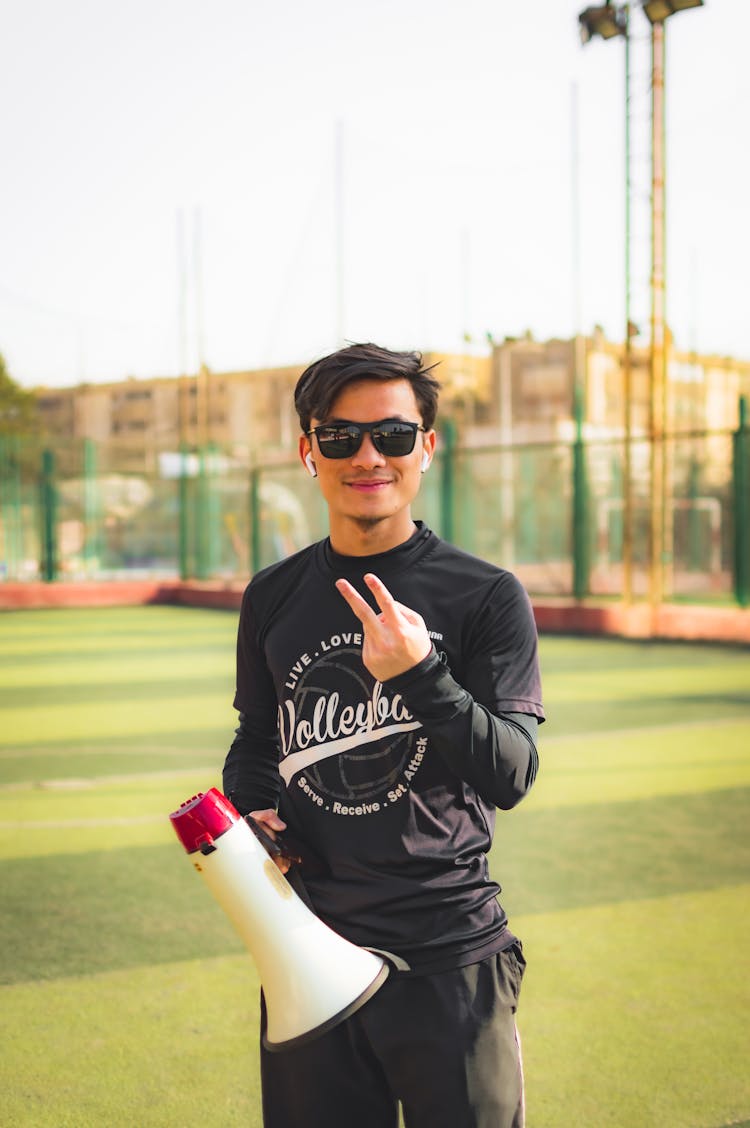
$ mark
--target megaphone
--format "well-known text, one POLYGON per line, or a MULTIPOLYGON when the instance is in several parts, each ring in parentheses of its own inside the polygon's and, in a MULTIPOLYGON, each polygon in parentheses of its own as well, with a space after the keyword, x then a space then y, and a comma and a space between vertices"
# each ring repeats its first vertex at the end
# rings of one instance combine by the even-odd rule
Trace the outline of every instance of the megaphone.
POLYGON ((257 967, 266 1000, 267 1026, 262 1042, 269 1051, 287 1050, 323 1034, 358 1010, 382 986, 390 969, 379 955, 350 943, 322 922, 303 902, 269 856, 240 814, 222 793, 213 788, 188 800, 169 816, 176 833, 197 870, 247 946, 257 967))

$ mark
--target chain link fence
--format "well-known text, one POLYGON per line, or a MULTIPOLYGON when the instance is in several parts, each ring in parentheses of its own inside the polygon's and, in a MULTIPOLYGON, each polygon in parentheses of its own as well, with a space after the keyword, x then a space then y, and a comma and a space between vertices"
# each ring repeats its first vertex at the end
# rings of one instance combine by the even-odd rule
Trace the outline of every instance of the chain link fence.
MULTIPOLYGON (((327 533, 326 506, 315 484, 295 460, 263 464, 244 452, 209 445, 200 449, 139 451, 113 443, 95 444, 89 440, 50 443, 7 435, 0 438, 0 581, 147 578, 240 581, 327 533)), ((628 461, 623 440, 588 440, 467 448, 448 429, 412 512, 440 534, 469 551, 515 572, 533 596, 621 597, 627 583, 635 597, 649 593, 654 506, 652 445, 642 437, 631 442, 628 461)), ((663 447, 661 555, 664 598, 750 600, 750 431, 743 401, 738 431, 697 431, 666 438, 663 447)))

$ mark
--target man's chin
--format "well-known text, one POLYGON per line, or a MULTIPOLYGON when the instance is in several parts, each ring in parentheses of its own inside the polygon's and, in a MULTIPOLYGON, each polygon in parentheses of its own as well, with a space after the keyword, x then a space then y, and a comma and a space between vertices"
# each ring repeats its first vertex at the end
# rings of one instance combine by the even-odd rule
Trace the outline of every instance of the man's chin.
POLYGON ((352 518, 357 527, 363 531, 369 531, 376 527, 385 520, 387 519, 387 515, 369 515, 365 516, 359 515, 352 518))

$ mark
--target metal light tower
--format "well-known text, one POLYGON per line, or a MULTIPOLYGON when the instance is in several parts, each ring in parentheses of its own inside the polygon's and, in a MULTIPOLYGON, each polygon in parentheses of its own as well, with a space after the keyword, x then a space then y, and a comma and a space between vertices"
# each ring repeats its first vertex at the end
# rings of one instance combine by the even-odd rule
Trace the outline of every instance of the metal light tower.
POLYGON ((671 536, 667 536, 668 487, 667 432, 668 416, 668 345, 666 337, 666 284, 665 95, 665 19, 679 11, 703 5, 704 0, 643 0, 643 10, 651 25, 651 68, 652 72, 651 127, 652 180, 651 195, 651 301, 650 392, 651 496, 649 595, 653 609, 663 601, 665 568, 671 556, 671 536))
POLYGON ((587 8, 579 16, 581 39, 584 45, 597 35, 606 40, 621 35, 625 43, 625 214, 624 218, 625 304, 625 327, 623 369, 624 454, 623 463, 623 599, 628 603, 632 600, 633 584, 632 428, 632 364, 631 301, 631 154, 630 131, 630 38, 629 29, 630 7, 629 3, 612 6, 608 0, 607 4, 587 8))
MULTIPOLYGON (((651 265, 650 282, 651 302, 649 426, 651 447, 649 597, 653 607, 660 605, 664 594, 665 538, 667 499, 666 449, 667 391, 666 291, 665 274, 665 99, 664 94, 665 20, 676 12, 703 5, 704 0, 641 0, 641 7, 651 26, 651 265)), ((626 316, 624 356, 625 444, 624 480, 623 588, 626 601, 632 597, 632 585, 631 412, 632 387, 630 231, 631 195, 630 118, 630 4, 613 5, 608 1, 604 4, 587 8, 578 15, 583 44, 596 35, 606 39, 622 35, 625 40, 625 144, 626 148, 625 261, 625 294, 626 316)))

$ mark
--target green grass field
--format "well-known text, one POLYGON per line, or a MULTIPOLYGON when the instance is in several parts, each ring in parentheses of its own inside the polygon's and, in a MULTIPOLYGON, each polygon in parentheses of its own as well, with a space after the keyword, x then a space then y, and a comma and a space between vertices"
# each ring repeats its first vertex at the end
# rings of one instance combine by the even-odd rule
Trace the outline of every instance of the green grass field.
MULTIPOLYGON (((0 1125, 45 1127, 260 1125, 256 1048, 258 982, 252 961, 185 858, 167 815, 194 792, 218 785, 223 758, 235 721, 232 700, 236 614, 173 608, 12 612, 0 616, 0 883, 2 903, 0 1125)), ((541 641, 548 724, 540 731, 541 771, 535 790, 518 810, 500 816, 492 861, 513 926, 523 939, 529 963, 519 1016, 525 1061, 529 1128, 709 1128, 750 1123, 748 1051, 750 898, 750 663, 747 651, 723 647, 548 638, 541 641)))

